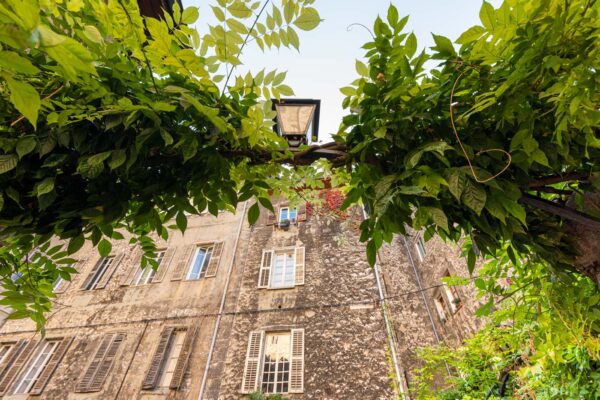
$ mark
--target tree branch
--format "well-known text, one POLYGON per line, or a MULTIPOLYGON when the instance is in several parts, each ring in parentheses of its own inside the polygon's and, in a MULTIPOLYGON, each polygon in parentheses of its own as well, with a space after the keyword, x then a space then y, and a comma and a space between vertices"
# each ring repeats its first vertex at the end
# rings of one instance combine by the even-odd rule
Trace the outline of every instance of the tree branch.
POLYGON ((589 215, 573 209, 529 194, 526 194, 521 197, 519 201, 524 204, 537 208, 541 210, 560 217, 580 224, 593 229, 600 230, 600 219, 598 219, 589 215))
POLYGON ((528 188, 536 188, 545 186, 557 183, 573 181, 579 181, 586 180, 590 177, 591 173, 589 172, 574 171, 568 173, 538 178, 533 180, 528 183, 528 188))

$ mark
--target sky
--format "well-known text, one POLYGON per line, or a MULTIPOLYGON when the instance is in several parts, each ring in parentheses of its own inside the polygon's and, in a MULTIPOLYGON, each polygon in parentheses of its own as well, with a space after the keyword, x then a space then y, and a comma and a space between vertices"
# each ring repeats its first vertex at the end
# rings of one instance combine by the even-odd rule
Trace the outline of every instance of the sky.
MULTIPOLYGON (((284 48, 263 52, 255 45, 247 46, 241 58, 244 65, 238 72, 244 73, 249 69, 255 73, 264 68, 271 70, 276 68, 280 71, 288 71, 285 83, 294 89, 296 98, 321 99, 320 129, 320 140, 328 141, 330 134, 336 133, 342 118, 348 112, 341 107, 344 96, 339 92, 339 88, 346 86, 358 77, 355 68, 355 59, 363 59, 365 51, 360 47, 370 39, 369 31, 359 26, 348 26, 356 23, 365 25, 371 29, 378 14, 385 19, 390 0, 317 0, 314 5, 324 21, 315 30, 307 32, 297 30, 300 36, 300 51, 284 48)), ((478 16, 482 1, 478 0, 395 0, 391 2, 398 8, 400 16, 409 15, 409 21, 403 31, 414 32, 418 40, 418 50, 433 45, 431 33, 447 36, 454 41, 463 31, 480 22, 478 16)), ((183 0, 184 7, 192 5, 200 8, 200 19, 197 24, 198 30, 202 32, 206 24, 215 22, 207 2, 200 0, 183 0)), ((492 0, 491 3, 497 8, 500 4, 500 0, 492 0)))

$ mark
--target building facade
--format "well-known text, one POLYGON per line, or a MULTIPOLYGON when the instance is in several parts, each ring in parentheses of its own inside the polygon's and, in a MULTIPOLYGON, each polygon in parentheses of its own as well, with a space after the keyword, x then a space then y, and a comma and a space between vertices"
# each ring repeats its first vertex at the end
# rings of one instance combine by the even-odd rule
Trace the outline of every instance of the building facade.
POLYGON ((71 282, 55 282, 56 303, 47 323, 45 338, 35 331, 34 323, 24 320, 8 320, 0 329, 0 396, 5 399, 198 399, 215 400, 248 398, 251 393, 280 394, 289 399, 397 399, 411 387, 411 371, 419 365, 415 348, 443 341, 455 344, 478 327, 472 315, 476 303, 471 289, 439 285, 444 275, 464 275, 466 270, 458 250, 435 239, 425 244, 417 233, 408 238, 398 238, 381 250, 376 269, 367 264, 364 245, 359 240, 360 209, 345 213, 319 213, 304 206, 292 207, 283 200, 275 202, 276 215, 263 209, 259 221, 251 227, 246 221, 247 203, 239 206, 236 214, 190 216, 185 234, 172 230, 167 241, 157 240, 157 270, 139 268, 141 251, 124 240, 114 242, 111 256, 102 259, 90 246, 76 254, 78 274, 71 282))

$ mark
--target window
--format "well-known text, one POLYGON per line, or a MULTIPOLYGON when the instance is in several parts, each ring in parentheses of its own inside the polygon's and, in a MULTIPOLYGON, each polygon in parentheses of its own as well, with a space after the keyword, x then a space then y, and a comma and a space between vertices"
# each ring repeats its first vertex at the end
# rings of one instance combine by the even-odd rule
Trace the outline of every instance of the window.
POLYGON ((157 267, 155 270, 151 265, 147 265, 143 269, 136 265, 137 270, 134 278, 131 285, 143 285, 151 283, 156 274, 156 273, 162 262, 165 256, 166 250, 158 250, 156 256, 157 267))
POLYGON ((100 287, 99 283, 103 277, 112 265, 114 260, 114 256, 110 256, 108 257, 104 257, 100 259, 94 268, 90 273, 84 284, 84 290, 92 290, 100 287))
POLYGON ((422 236, 419 236, 419 237, 416 243, 415 242, 415 246, 417 253, 418 257, 421 262, 425 260, 426 254, 427 254, 424 240, 422 236))
POLYGON ((207 266, 210 262, 211 257, 213 252, 213 246, 198 246, 189 266, 188 272, 185 280, 197 280, 206 275, 207 266))
POLYGON ((277 252, 274 257, 272 269, 270 287, 274 288, 293 287, 295 282, 295 275, 294 271, 295 265, 295 251, 287 251, 285 252, 277 252))
MULTIPOLYGON (((456 313, 461 306, 461 300, 456 286, 450 286, 446 283, 443 287, 445 293, 448 300, 450 309, 452 313, 456 313)), ((445 279, 451 277, 448 269, 444 275, 445 279)))
POLYGON ((66 282, 60 275, 54 282, 53 285, 53 292, 57 293, 61 291, 66 282))
POLYGON ((261 389, 263 393, 287 393, 289 384, 290 354, 291 337, 290 332, 279 332, 275 333, 268 333, 266 336, 263 360, 262 377, 261 389))
POLYGON ((90 392, 96 392, 100 391, 110 371, 119 348, 125 337, 125 333, 111 333, 104 336, 97 349, 91 362, 74 390, 79 393, 90 392))
POLYGON ((166 355, 164 359, 164 363, 161 369, 161 375, 159 379, 158 387, 169 387, 175 371, 176 366, 182 349, 186 332, 181 330, 174 332, 171 338, 171 342, 168 350, 166 355))
POLYGON ((158 387, 167 387, 171 389, 179 389, 183 382, 183 378, 185 374, 192 350, 193 344, 197 331, 197 327, 167 327, 162 330, 159 342, 151 362, 142 386, 143 390, 152 390, 158 387))
POLYGON ((447 318, 445 308, 445 304, 443 296, 441 293, 437 293, 439 294, 434 298, 434 303, 439 317, 442 323, 445 323, 447 318))
POLYGON ((281 393, 302 393, 304 376, 304 329, 293 329, 289 331, 278 331, 274 332, 254 331, 250 333, 242 384, 242 393, 250 393, 259 390, 266 394, 281 393))
POLYGON ((304 284, 305 254, 305 250, 302 246, 295 248, 289 248, 264 251, 259 276, 258 287, 275 289, 288 288, 304 284))
POLYGON ((279 223, 281 223, 287 220, 292 223, 295 223, 297 219, 297 208, 281 207, 279 210, 279 223))
POLYGON ((15 385, 14 394, 24 394, 29 392, 46 366, 49 360, 55 351, 60 341, 52 340, 45 341, 25 370, 25 371, 15 385))

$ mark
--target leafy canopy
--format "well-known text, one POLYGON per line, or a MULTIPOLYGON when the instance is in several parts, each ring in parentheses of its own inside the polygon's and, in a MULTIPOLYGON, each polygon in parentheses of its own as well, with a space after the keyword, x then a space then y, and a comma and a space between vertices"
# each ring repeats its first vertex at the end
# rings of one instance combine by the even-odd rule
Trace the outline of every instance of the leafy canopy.
MULTIPOLYGON (((565 229, 564 215, 571 213, 571 202, 579 209, 586 194, 595 192, 600 185, 600 139, 597 131, 600 126, 600 86, 599 7, 595 0, 543 1, 506 0, 497 10, 484 0, 480 13, 481 24, 467 29, 454 43, 446 37, 434 35, 435 47, 419 52, 415 34, 402 32, 409 17, 399 19, 397 8, 390 5, 386 20, 378 17, 374 24, 373 40, 365 44, 367 63, 357 62, 358 79, 340 91, 347 96, 343 105, 352 112, 345 117, 337 139, 345 142, 354 165, 346 206, 360 199, 369 209, 371 217, 362 226, 363 240, 368 240, 369 259, 374 262, 376 249, 396 233, 404 233, 406 225, 456 241, 465 234, 471 234, 476 245, 483 253, 493 255, 508 243, 506 250, 514 261, 518 255, 544 260, 559 270, 573 269, 574 245, 565 229)), ((469 255, 469 266, 473 268, 476 256, 473 250, 469 255)), ((598 222, 588 214, 585 219, 599 227, 598 222)))
POLYGON ((146 252, 141 265, 154 264, 154 247, 148 233, 168 234, 164 224, 173 219, 182 231, 187 227, 186 213, 197 213, 206 209, 216 216, 220 210, 234 210, 237 204, 256 195, 269 209, 268 191, 281 173, 280 160, 291 156, 284 141, 274 133, 270 98, 294 94, 284 83, 285 72, 273 70, 238 76, 234 74, 245 46, 255 44, 262 48, 299 47, 298 30, 312 30, 321 22, 312 0, 284 0, 280 3, 239 0, 220 0, 210 8, 219 22, 202 35, 190 27, 201 15, 195 6, 180 10, 178 5, 161 20, 141 17, 135 0, 9 0, 0 5, 0 235, 5 247, 0 274, 10 290, 1 301, 18 311, 13 317, 32 316, 41 326, 52 296, 52 284, 59 275, 68 280, 73 272, 68 256, 81 248, 90 239, 104 257, 111 252, 111 239, 122 239, 121 231, 129 231, 146 252), (49 248, 52 236, 69 241, 65 249, 49 248), (218 87, 225 71, 232 75, 228 83, 218 87), (44 255, 28 258, 35 247, 44 255))

